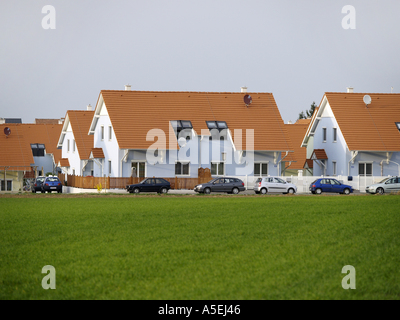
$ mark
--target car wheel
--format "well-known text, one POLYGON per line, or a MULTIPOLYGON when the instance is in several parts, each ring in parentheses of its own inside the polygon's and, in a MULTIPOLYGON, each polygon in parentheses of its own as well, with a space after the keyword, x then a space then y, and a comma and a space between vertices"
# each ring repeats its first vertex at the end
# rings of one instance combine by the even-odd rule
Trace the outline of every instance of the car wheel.
POLYGON ((239 194, 239 189, 237 188, 233 188, 232 191, 233 194, 239 194))
POLYGON ((166 194, 168 191, 168 189, 164 187, 162 189, 161 187, 160 193, 162 194, 166 194))
POLYGON ((260 194, 267 194, 267 189, 266 188, 262 188, 260 192, 262 193, 260 194))
POLYGON ((288 193, 292 195, 293 194, 295 193, 294 189, 292 188, 291 187, 288 191, 288 193))
POLYGON ((349 195, 350 194, 350 190, 347 188, 346 189, 345 188, 343 192, 345 195, 349 195))
POLYGON ((382 188, 378 188, 376 191, 377 194, 382 194, 380 195, 384 194, 384 189, 382 188))
POLYGON ((132 191, 137 194, 140 193, 140 189, 138 188, 136 188, 132 191))
POLYGON ((319 188, 315 190, 315 193, 318 194, 322 194, 322 189, 319 188))
POLYGON ((209 188, 205 188, 204 191, 205 194, 210 194, 211 193, 211 189, 209 188))

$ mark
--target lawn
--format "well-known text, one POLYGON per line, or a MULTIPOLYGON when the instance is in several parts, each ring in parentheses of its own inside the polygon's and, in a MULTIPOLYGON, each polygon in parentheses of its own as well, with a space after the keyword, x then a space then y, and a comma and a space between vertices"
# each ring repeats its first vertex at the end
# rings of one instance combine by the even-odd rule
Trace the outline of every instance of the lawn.
POLYGON ((220 300, 231 299, 400 299, 400 195, 371 196, 213 196, 104 196, 78 197, 63 195, 0 197, 0 299, 216 299, 220 300), (350 264, 356 269, 356 290, 342 289, 342 267, 350 264), (52 265, 56 270, 56 290, 44 290, 41 285, 44 276, 41 272, 44 265, 52 265))

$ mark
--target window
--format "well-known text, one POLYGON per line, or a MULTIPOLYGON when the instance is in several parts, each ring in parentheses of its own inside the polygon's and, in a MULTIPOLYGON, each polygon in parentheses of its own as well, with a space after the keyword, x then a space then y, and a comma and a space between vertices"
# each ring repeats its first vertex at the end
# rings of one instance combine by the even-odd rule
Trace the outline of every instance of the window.
POLYGON ((131 176, 134 177, 139 177, 143 178, 145 177, 145 173, 146 163, 143 161, 133 161, 131 164, 131 176))
POLYGON ((111 160, 108 160, 108 167, 109 169, 108 172, 110 176, 112 172, 112 164, 111 160))
POLYGON ((101 126, 101 140, 104 140, 104 126, 101 126))
POLYGON ((189 140, 191 137, 191 132, 193 128, 191 121, 187 120, 173 120, 171 121, 170 121, 173 128, 177 136, 178 137, 181 131, 185 130, 187 133, 186 137, 185 135, 186 140, 189 140))
POLYGON ((176 162, 175 165, 175 175, 189 175, 189 162, 176 162))
POLYGON ((109 128, 109 140, 113 139, 112 138, 112 127, 111 126, 107 127, 109 128))
POLYGON ((225 175, 225 170, 224 162, 211 162, 211 175, 225 175))
POLYGON ((216 129, 220 131, 226 129, 228 129, 228 127, 225 121, 206 121, 207 127, 210 129, 208 130, 216 129))
POLYGON ((70 150, 70 141, 68 138, 67 143, 67 152, 71 151, 70 150))
POLYGON ((332 161, 333 175, 334 176, 338 175, 337 174, 337 166, 336 161, 332 161))
POLYGON ((43 144, 31 144, 31 146, 32 152, 34 157, 44 157, 45 155, 45 145, 43 144))
POLYGON ((400 131, 400 122, 396 122, 395 124, 396 124, 398 130, 400 131))
POLYGON ((267 176, 268 174, 268 163, 254 163, 254 176, 267 176))
POLYGON ((372 163, 359 163, 359 175, 368 176, 372 176, 372 163))
POLYGON ((75 175, 75 169, 72 169, 72 174, 75 175))
POLYGON ((327 129, 325 128, 321 129, 323 130, 323 142, 326 142, 327 136, 327 129))
POLYGON ((1 191, 12 191, 12 180, 8 180, 6 181, 7 183, 5 186, 5 181, 3 180, 1 180, 1 191), (4 188, 7 186, 7 189, 4 188))
POLYGON ((337 128, 333 128, 333 142, 337 142, 337 128))
POLYGON ((75 152, 75 141, 73 138, 72 143, 72 151, 75 152))

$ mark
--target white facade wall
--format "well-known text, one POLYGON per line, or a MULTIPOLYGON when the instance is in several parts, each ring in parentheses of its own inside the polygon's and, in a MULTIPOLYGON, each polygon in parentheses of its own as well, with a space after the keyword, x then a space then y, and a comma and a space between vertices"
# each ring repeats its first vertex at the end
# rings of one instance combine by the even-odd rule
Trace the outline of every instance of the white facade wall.
POLYGON ((70 123, 69 122, 64 139, 62 143, 62 158, 68 158, 70 166, 67 173, 72 175, 75 169, 75 175, 81 175, 82 163, 80 159, 78 149, 75 142, 75 151, 73 151, 73 146, 75 139, 70 123), (69 142, 69 152, 68 149, 68 140, 69 142))

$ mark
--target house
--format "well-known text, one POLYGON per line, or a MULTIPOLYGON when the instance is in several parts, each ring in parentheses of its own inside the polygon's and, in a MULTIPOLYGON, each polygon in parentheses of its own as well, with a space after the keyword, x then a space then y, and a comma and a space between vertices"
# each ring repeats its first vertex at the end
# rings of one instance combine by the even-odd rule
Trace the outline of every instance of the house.
POLYGON ((289 154, 285 158, 285 155, 282 155, 282 176, 297 176, 300 170, 302 175, 312 175, 311 171, 304 168, 304 164, 307 158, 307 152, 306 148, 300 147, 305 134, 312 119, 298 119, 294 124, 290 123, 284 125, 287 131, 293 147, 294 152, 289 154))
POLYGON ((61 157, 61 153, 56 147, 58 138, 60 134, 62 125, 58 124, 32 124, 10 123, 0 124, 1 135, 0 150, 3 150, 0 154, 0 176, 2 176, 2 190, 17 191, 23 188, 23 178, 33 178, 38 175, 43 175, 47 173, 57 174, 57 163, 61 157), (4 134, 9 131, 8 135, 4 134))
POLYGON ((345 93, 325 93, 317 110, 315 111, 301 145, 307 149, 307 160, 304 165, 309 168, 311 159, 313 166, 313 172, 315 176, 321 175, 332 176, 358 176, 365 177, 395 175, 400 175, 400 94, 364 93, 354 93, 352 87, 345 93))
POLYGON ((197 177, 199 168, 210 168, 212 176, 223 175, 248 176, 279 175, 281 166, 281 153, 287 154, 293 151, 288 135, 272 93, 192 92, 175 92, 131 91, 129 85, 123 90, 102 90, 99 95, 88 134, 93 138, 93 149, 89 157, 94 163, 94 176, 135 177, 157 176, 162 177, 197 177))
POLYGON ((93 118, 94 111, 91 111, 91 106, 89 105, 86 111, 72 110, 67 111, 60 135, 58 137, 58 143, 56 143, 58 149, 61 149, 61 156, 58 165, 65 174, 79 175, 84 176, 93 175, 93 161, 89 159, 90 154, 93 147, 93 136, 88 135, 89 128, 93 118))

